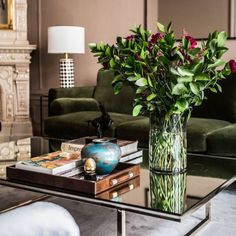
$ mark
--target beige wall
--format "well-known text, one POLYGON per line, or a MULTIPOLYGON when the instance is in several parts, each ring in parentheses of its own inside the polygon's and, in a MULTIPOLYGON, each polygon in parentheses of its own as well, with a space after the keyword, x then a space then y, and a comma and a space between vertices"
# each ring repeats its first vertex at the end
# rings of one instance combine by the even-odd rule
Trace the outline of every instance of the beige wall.
POLYGON ((38 47, 38 54, 37 52, 33 55, 34 59, 32 66, 32 79, 31 88, 32 92, 46 91, 51 87, 59 87, 58 61, 63 55, 47 54, 47 29, 49 26, 62 25, 74 25, 85 27, 86 41, 86 53, 82 55, 73 55, 75 62, 75 86, 92 85, 96 83, 96 74, 99 67, 96 60, 90 52, 87 46, 88 42, 100 42, 101 40, 105 42, 112 43, 118 35, 124 36, 130 33, 127 31, 135 25, 144 24, 144 0, 85 0, 71 0, 67 1, 63 0, 28 0, 29 9, 28 13, 29 36, 31 43, 37 43, 38 47), (41 78, 36 76, 41 72, 41 78))
POLYGON ((209 32, 213 32, 215 30, 223 30, 228 31, 228 16, 229 0, 174 0, 159 0, 158 13, 158 20, 163 23, 167 24, 172 21, 176 37, 180 37, 182 34, 182 30, 184 27, 191 36, 198 38, 206 38, 209 32))

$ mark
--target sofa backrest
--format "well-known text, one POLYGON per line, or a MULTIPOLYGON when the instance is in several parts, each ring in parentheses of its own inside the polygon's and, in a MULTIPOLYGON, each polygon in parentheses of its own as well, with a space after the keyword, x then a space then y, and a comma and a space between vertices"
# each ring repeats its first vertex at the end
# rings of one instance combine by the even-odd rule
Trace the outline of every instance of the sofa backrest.
POLYGON ((201 106, 193 108, 192 116, 197 117, 211 118, 224 120, 235 123, 236 121, 236 75, 232 75, 225 79, 220 82, 220 83, 222 87, 222 93, 218 92, 219 93, 213 93, 209 90, 206 94, 207 100, 205 100, 201 106))
POLYGON ((114 94, 113 88, 111 84, 114 77, 114 72, 111 70, 99 70, 97 77, 97 85, 95 89, 94 96, 95 99, 103 104, 108 112, 116 112, 128 114, 132 114, 133 105, 135 93, 135 91, 133 87, 129 85, 124 85, 120 93, 117 95, 114 94))

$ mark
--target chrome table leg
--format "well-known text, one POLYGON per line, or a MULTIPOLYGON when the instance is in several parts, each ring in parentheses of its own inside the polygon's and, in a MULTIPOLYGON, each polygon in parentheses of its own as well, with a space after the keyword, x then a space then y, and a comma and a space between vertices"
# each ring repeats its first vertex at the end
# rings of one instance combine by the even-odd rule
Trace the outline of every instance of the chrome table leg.
POLYGON ((192 229, 186 234, 184 235, 187 236, 194 235, 198 232, 206 225, 210 222, 210 221, 211 205, 209 201, 205 206, 205 218, 200 222, 192 229))
POLYGON ((117 236, 126 236, 126 214, 125 210, 121 210, 119 208, 117 211, 117 236))

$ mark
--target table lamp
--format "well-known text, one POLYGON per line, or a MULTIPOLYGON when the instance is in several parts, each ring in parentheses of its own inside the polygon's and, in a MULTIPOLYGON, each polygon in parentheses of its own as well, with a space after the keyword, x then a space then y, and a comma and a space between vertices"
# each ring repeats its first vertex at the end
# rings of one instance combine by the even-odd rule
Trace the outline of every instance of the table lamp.
POLYGON ((70 53, 81 53, 81 54, 85 52, 84 41, 84 29, 83 27, 71 26, 53 26, 48 28, 48 53, 53 53, 58 54, 62 53, 66 56, 64 57, 66 58, 60 59, 59 67, 60 73, 59 72, 60 78, 60 87, 65 88, 69 88, 74 87, 74 63, 73 59, 68 57, 69 52, 70 53))

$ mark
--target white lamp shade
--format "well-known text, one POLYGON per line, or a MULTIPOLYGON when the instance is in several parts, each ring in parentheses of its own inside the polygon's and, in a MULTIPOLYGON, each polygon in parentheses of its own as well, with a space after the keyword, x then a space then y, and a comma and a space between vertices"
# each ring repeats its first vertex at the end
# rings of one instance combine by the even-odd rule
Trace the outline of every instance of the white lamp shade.
POLYGON ((85 31, 83 27, 71 26, 53 26, 48 28, 48 53, 84 53, 85 51, 85 36, 84 31, 85 31))

